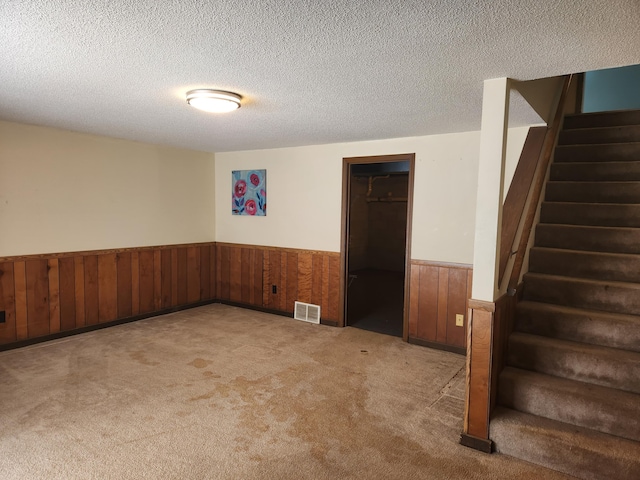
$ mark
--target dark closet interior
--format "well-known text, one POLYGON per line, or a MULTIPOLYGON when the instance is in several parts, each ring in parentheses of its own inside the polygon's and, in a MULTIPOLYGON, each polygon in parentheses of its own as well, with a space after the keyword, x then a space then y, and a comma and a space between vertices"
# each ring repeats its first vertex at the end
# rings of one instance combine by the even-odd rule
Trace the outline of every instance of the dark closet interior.
POLYGON ((404 287, 407 219, 408 175, 409 161, 352 165, 350 178, 349 229, 347 305, 347 325, 394 336, 403 336, 404 287))

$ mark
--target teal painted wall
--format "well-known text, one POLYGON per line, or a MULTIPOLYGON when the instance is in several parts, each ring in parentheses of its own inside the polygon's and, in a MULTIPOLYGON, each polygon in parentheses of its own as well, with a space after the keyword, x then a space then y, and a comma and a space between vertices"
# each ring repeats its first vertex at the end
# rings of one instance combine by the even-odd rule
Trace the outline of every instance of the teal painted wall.
POLYGON ((640 109, 640 64, 632 66, 586 72, 584 84, 583 109, 584 113, 614 110, 635 109, 640 109))

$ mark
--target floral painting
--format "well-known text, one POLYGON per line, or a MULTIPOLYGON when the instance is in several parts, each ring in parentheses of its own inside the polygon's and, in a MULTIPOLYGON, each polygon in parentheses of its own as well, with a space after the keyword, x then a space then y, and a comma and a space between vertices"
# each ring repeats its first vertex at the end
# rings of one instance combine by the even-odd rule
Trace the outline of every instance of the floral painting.
POLYGON ((266 216, 266 170, 237 170, 232 172, 232 215, 266 216))

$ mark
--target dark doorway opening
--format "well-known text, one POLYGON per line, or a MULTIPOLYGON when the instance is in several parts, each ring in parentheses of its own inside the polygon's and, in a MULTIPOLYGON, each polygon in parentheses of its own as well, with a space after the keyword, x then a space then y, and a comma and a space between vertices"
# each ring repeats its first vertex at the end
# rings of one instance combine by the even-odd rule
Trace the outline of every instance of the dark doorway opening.
POLYGON ((406 294, 409 236, 413 155, 385 157, 369 157, 357 159, 346 159, 346 202, 345 229, 346 233, 345 252, 345 325, 406 338, 406 294))

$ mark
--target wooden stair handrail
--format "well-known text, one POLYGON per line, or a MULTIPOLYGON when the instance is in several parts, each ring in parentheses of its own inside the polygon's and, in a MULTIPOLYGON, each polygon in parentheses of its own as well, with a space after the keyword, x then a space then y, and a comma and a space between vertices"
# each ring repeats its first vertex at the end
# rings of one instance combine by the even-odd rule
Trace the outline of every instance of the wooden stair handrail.
POLYGON ((507 292, 510 297, 515 295, 526 251, 541 195, 550 161, 555 147, 557 138, 561 127, 564 115, 566 99, 572 82, 573 75, 568 75, 565 78, 553 121, 545 136, 544 142, 540 159, 536 168, 535 179, 531 193, 532 197, 527 209, 524 219, 524 223, 508 285, 507 292))

